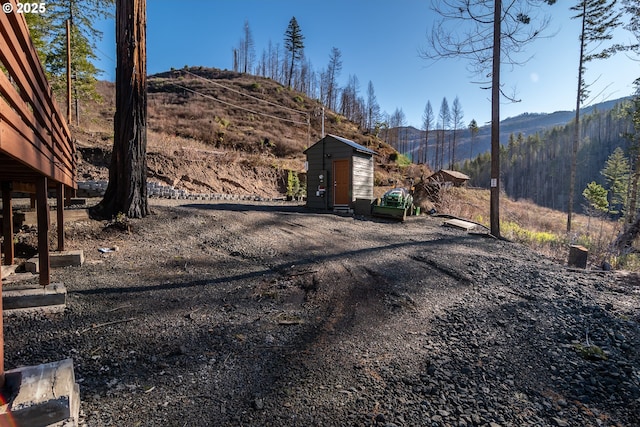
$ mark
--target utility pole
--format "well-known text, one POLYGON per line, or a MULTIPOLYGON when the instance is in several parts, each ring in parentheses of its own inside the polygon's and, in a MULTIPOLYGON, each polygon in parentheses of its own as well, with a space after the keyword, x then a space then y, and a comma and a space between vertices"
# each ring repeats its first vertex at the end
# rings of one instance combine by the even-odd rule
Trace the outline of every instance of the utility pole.
POLYGON ((70 125, 71 123, 71 60, 71 19, 66 19, 66 39, 67 71, 66 69, 67 75, 66 74, 67 81, 67 124, 70 125))
POLYGON ((499 182, 500 162, 499 158, 500 152, 500 85, 501 41, 501 14, 502 4, 501 0, 495 0, 494 11, 493 50, 492 77, 492 88, 491 139, 491 171, 490 194, 490 230, 492 235, 498 238, 500 237, 499 191, 500 192, 499 182))

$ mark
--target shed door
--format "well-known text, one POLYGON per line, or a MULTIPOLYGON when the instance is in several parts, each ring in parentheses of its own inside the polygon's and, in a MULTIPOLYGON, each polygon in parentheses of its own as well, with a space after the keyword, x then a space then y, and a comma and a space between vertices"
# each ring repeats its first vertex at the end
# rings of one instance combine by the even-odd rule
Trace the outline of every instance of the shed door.
POLYGON ((334 205, 347 205, 351 202, 350 193, 350 159, 345 159, 343 160, 335 160, 333 163, 334 189, 334 205))

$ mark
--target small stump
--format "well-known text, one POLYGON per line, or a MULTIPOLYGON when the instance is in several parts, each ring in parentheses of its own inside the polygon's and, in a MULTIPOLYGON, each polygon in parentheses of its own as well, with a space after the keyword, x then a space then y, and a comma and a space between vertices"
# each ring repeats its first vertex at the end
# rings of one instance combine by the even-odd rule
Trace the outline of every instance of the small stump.
POLYGON ((571 245, 569 254, 568 265, 570 267, 581 268, 585 269, 587 267, 588 249, 582 246, 578 245, 571 245))

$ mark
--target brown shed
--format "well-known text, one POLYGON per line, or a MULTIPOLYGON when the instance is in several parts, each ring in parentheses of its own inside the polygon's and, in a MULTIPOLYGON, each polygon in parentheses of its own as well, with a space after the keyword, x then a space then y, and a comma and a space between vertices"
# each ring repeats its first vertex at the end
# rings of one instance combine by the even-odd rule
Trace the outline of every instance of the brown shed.
POLYGON ((456 187, 465 186, 470 177, 460 172, 451 170, 440 170, 429 176, 428 180, 429 182, 448 183, 456 187))
POLYGON ((307 157, 307 207, 321 209, 338 209, 351 208, 357 198, 368 199, 373 199, 374 174, 373 163, 374 151, 355 142, 335 135, 327 135, 304 151, 307 157))

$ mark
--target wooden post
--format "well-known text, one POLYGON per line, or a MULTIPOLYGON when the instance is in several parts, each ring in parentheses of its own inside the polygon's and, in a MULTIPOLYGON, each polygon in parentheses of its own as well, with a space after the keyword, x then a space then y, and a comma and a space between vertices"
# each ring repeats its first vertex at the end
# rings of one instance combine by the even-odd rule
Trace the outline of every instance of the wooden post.
MULTIPOLYGON (((11 196, 10 192, 11 188, 11 183, 7 181, 1 183, 2 189, 3 211, 3 232, 5 244, 5 264, 9 265, 13 264, 14 251, 13 238, 13 218, 11 202, 11 196)), ((2 294, 2 275, 0 271, 0 390, 4 388, 5 383, 4 362, 4 346, 3 323, 2 294)))
POLYGON ((0 272, 0 390, 4 389, 5 382, 4 359, 4 345, 3 324, 3 318, 2 295, 2 276, 0 272))
POLYGON ((37 177, 36 186, 37 216, 39 272, 39 282, 42 287, 50 285, 50 261, 48 240, 49 222, 49 209, 47 201, 47 178, 44 176, 37 177))
POLYGON ((58 245, 57 249, 60 253, 65 250, 64 227, 64 201, 65 188, 63 183, 57 183, 57 190, 56 194, 57 198, 57 239, 58 245))
POLYGON ((3 215, 3 225, 4 247, 4 265, 12 265, 14 261, 13 225, 12 199, 11 198, 11 182, 7 181, 3 181, 1 185, 2 189, 3 215))

